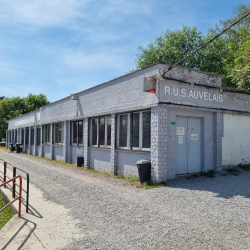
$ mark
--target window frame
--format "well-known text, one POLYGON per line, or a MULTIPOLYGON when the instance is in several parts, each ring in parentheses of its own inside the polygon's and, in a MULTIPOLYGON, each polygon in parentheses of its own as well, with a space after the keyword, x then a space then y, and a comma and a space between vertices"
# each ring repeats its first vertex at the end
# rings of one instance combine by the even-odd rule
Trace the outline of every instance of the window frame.
POLYGON ((55 123, 53 124, 52 137, 53 145, 63 145, 63 139, 64 123, 62 122, 57 122, 59 123, 55 123), (61 136, 60 140, 61 139, 60 141, 62 142, 59 142, 59 138, 60 124, 61 126, 61 131, 60 138, 61 136))
MULTIPOLYGON (((89 144, 91 147, 98 148, 111 148, 111 143, 108 146, 108 118, 112 119, 111 118, 111 115, 107 115, 107 116, 94 117, 90 118, 90 122, 89 137, 89 144), (96 144, 93 144, 92 141, 93 141, 92 138, 93 135, 92 134, 93 129, 92 126, 92 120, 94 120, 97 119, 97 133, 96 144), (100 145, 100 119, 103 118, 104 118, 104 145, 100 145)), ((110 137, 110 142, 111 142, 111 138, 110 137)), ((111 131, 111 126, 110 129, 111 131)), ((111 132, 110 135, 111 137, 111 132)))
MULTIPOLYGON (((151 142, 149 148, 143 148, 143 113, 150 112, 151 115, 151 110, 144 110, 142 111, 134 111, 134 112, 118 114, 117 119, 117 134, 116 132, 117 138, 117 149, 145 151, 151 151, 151 142), (121 147, 119 143, 120 143, 120 117, 123 115, 127 115, 127 120, 128 124, 127 129, 127 147, 121 147), (133 144, 133 114, 135 114, 135 113, 139 114, 139 147, 134 147, 133 144)), ((150 141, 151 139, 151 132, 150 134, 150 141)))
POLYGON ((49 145, 51 144, 50 139, 50 134, 51 124, 45 124, 44 126, 43 124, 42 131, 42 144, 49 145))
POLYGON ((78 120, 76 121, 71 121, 71 145, 75 145, 79 146, 77 145, 83 146, 84 144, 84 120, 78 120), (79 143, 79 122, 82 122, 83 123, 82 134, 82 143, 79 143), (74 139, 74 125, 72 124, 76 123, 77 124, 76 128, 77 126, 76 137, 77 141, 75 144, 74 139))

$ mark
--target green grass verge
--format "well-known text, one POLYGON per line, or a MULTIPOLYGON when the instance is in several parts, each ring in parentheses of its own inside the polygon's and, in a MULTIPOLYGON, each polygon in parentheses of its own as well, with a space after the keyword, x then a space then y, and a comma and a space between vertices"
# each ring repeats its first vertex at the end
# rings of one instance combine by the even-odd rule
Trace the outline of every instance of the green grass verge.
MULTIPOLYGON (((165 182, 157 183, 159 182, 154 183, 150 181, 145 182, 142 184, 140 184, 139 177, 135 176, 125 176, 121 174, 115 175, 114 175, 110 173, 100 171, 90 167, 86 168, 87 167, 78 167, 74 164, 68 163, 63 162, 65 161, 57 160, 52 160, 48 158, 44 157, 37 156, 20 153, 28 157, 31 157, 44 160, 49 161, 56 164, 65 166, 82 171, 86 171, 89 172, 103 175, 114 178, 118 179, 123 180, 139 188, 145 188, 145 189, 161 187, 166 186, 166 184, 165 182)), ((5 146, 5 150, 9 151, 5 146)))
POLYGON ((0 145, 0 150, 3 151, 10 151, 6 146, 2 145, 0 145))
MULTIPOLYGON (((11 206, 9 206, 9 207, 4 210, 4 211, 0 213, 0 231, 6 223, 13 217, 13 214, 11 206)), ((0 193, 0 209, 1 209, 6 205, 0 193)))

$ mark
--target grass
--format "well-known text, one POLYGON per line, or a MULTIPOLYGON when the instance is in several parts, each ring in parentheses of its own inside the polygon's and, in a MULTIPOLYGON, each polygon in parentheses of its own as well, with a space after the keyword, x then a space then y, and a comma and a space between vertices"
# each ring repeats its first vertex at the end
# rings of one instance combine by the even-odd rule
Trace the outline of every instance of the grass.
MULTIPOLYGON (((13 214, 11 206, 9 206, 9 207, 4 210, 4 211, 0 213, 0 231, 6 223, 13 217, 13 214)), ((1 209, 6 205, 0 193, 0 209, 1 209)))
POLYGON ((46 157, 45 157, 30 155, 25 154, 25 156, 32 157, 39 159, 45 160, 56 164, 61 165, 67 166, 81 171, 85 171, 89 172, 103 175, 117 179, 119 179, 127 182, 137 187, 138 188, 145 188, 145 189, 161 187, 166 186, 166 184, 165 182, 157 183, 159 182, 154 183, 151 181, 147 181, 142 184, 140 184, 139 177, 135 176, 126 176, 122 174, 115 175, 107 172, 103 172, 95 169, 91 167, 91 166, 87 168, 85 167, 78 167, 74 164, 68 163, 63 162, 65 161, 57 160, 52 160, 46 157))
POLYGON ((10 151, 6 146, 2 145, 0 145, 0 150, 5 151, 10 151))
POLYGON ((250 171, 250 164, 241 164, 240 162, 239 166, 240 168, 246 171, 250 171))

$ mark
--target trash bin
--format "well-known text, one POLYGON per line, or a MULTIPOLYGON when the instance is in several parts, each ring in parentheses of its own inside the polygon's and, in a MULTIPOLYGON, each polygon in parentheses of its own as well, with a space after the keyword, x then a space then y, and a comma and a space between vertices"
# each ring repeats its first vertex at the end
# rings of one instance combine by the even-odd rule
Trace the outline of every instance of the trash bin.
POLYGON ((21 145, 23 144, 19 143, 16 143, 15 146, 16 153, 18 153, 22 152, 21 145))
POLYGON ((77 167, 83 167, 84 165, 84 157, 80 156, 77 156, 77 167))
POLYGON ((14 143, 10 143, 9 146, 9 148, 11 152, 15 151, 14 143))
POLYGON ((138 172, 141 185, 142 184, 148 180, 152 179, 151 178, 151 161, 147 160, 141 160, 136 162, 137 164, 138 172))

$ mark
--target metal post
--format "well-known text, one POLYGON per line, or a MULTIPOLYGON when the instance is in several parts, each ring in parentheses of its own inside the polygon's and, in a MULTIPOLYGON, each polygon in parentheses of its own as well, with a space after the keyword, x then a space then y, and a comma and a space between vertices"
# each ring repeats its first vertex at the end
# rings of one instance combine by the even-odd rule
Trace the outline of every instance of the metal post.
MULTIPOLYGON (((6 182, 7 168, 7 162, 4 161, 4 184, 6 182)), ((6 184, 4 186, 6 189, 6 184)))
MULTIPOLYGON (((16 183, 15 185, 16 182, 14 178, 13 183, 13 188, 12 193, 12 197, 15 198, 15 189, 16 183)), ((13 178, 17 177, 16 176, 16 167, 13 167, 13 178)))
POLYGON ((26 173, 27 177, 27 185, 26 200, 26 213, 28 213, 29 199, 29 175, 30 174, 26 173))
POLYGON ((19 175, 20 179, 19 177, 20 182, 20 186, 19 197, 19 217, 21 217, 21 207, 22 193, 22 177, 20 176, 19 175))

